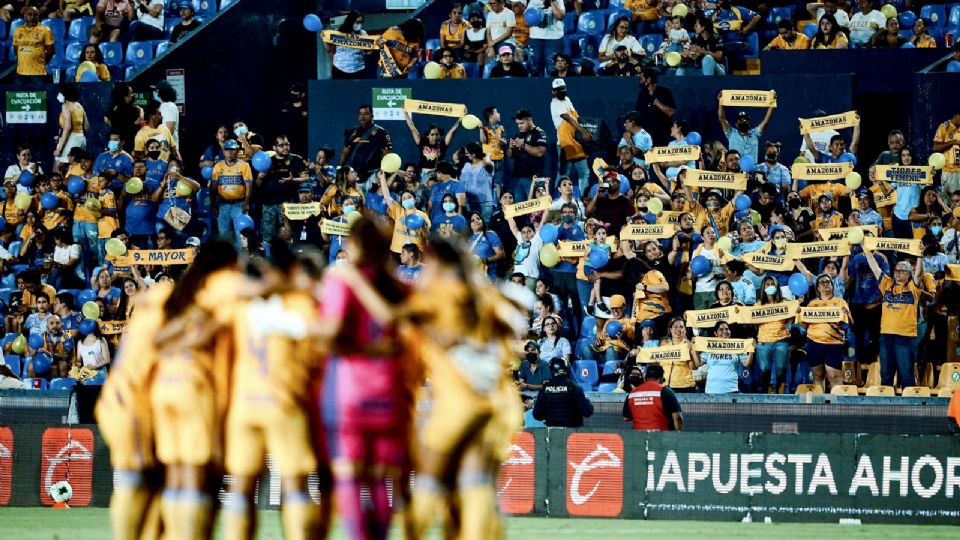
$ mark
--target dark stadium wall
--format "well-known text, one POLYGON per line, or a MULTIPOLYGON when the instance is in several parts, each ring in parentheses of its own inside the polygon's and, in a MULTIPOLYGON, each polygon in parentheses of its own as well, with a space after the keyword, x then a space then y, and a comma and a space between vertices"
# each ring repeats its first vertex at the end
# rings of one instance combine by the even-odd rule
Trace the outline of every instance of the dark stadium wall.
POLYGON ((960 105, 960 96, 957 91, 960 86, 960 74, 942 72, 938 73, 916 73, 913 77, 913 93, 910 100, 912 107, 912 118, 910 136, 911 140, 925 142, 917 149, 924 158, 929 155, 932 139, 938 126, 951 118, 960 105))
MULTIPOLYGON (((546 131, 551 147, 555 149, 556 135, 550 116, 551 78, 540 79, 311 81, 308 87, 311 117, 322 121, 312 121, 310 127, 310 152, 324 145, 341 149, 345 130, 355 125, 358 105, 371 103, 375 88, 410 88, 413 98, 432 101, 464 103, 472 114, 480 116, 484 108, 491 105, 498 106, 508 136, 517 130, 511 117, 519 107, 532 111, 535 123, 546 131)), ((687 119, 693 130, 700 132, 704 142, 717 139, 727 144, 717 119, 717 95, 721 89, 774 89, 778 95, 778 107, 762 140, 781 141, 784 145, 782 161, 789 164, 798 153, 801 143, 797 120, 816 108, 838 112, 851 110, 853 102, 853 77, 849 75, 819 75, 802 75, 729 77, 662 77, 659 84, 671 89, 678 106, 675 118, 687 119)), ((570 78, 566 80, 569 95, 581 117, 602 118, 616 139, 623 133, 622 116, 635 107, 639 86, 636 78, 570 78)), ((402 119, 401 120, 376 121, 391 133, 395 150, 406 160, 414 160, 418 152, 402 119)), ((414 120, 421 129, 429 123, 435 123, 445 129, 453 125, 453 119, 439 116, 417 116, 414 120)), ((479 138, 478 132, 460 129, 454 138, 448 158, 453 150, 479 138)), ((763 109, 747 109, 757 125, 763 117, 763 109)), ((555 151, 547 153, 555 163, 555 151)))

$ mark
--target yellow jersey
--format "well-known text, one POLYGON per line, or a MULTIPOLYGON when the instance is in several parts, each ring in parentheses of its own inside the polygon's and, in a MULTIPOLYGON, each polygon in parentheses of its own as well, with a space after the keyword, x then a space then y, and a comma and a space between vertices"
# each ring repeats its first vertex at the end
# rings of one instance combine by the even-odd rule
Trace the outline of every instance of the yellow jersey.
POLYGON ((934 136, 933 142, 938 143, 952 143, 952 146, 945 151, 946 163, 943 169, 944 172, 960 172, 960 128, 948 120, 939 125, 934 136))
POLYGON ((810 40, 805 34, 799 32, 795 32, 796 38, 792 44, 788 42, 779 34, 770 42, 769 46, 771 49, 792 50, 800 50, 809 49, 811 45, 810 40))
POLYGON ((137 132, 134 142, 134 152, 145 152, 147 142, 152 139, 157 140, 161 146, 160 160, 164 161, 169 161, 172 149, 176 148, 174 137, 165 125, 161 125, 154 129, 145 123, 142 128, 137 132))
POLYGON ((411 243, 417 245, 421 251, 425 250, 426 243, 431 227, 431 223, 427 214, 419 210, 414 209, 408 210, 397 204, 390 204, 387 209, 388 216, 394 221, 393 235, 390 248, 392 252, 399 254, 405 244, 411 243), (408 228, 405 222, 405 218, 413 214, 417 214, 423 219, 424 225, 415 231, 408 228))
POLYGON ((845 300, 837 297, 833 297, 827 300, 815 299, 810 302, 807 307, 813 308, 817 307, 836 308, 841 308, 843 315, 843 320, 836 323, 816 323, 807 325, 807 333, 808 339, 820 344, 831 345, 838 345, 844 343, 844 331, 842 327, 843 324, 852 322, 849 315, 849 307, 845 300))
POLYGON ((516 17, 516 24, 512 36, 519 47, 520 46, 524 46, 529 42, 530 29, 530 25, 526 23, 525 19, 521 16, 516 17))
POLYGON ((93 223, 97 223, 99 216, 91 212, 86 205, 86 201, 91 198, 99 201, 99 192, 98 177, 90 173, 79 176, 86 182, 86 191, 79 196, 79 201, 74 210, 74 221, 93 223))
POLYGON ((885 274, 881 279, 878 287, 881 293, 881 334, 889 334, 912 337, 916 337, 918 329, 918 307, 920 300, 920 290, 912 280, 908 281, 905 285, 897 285, 893 279, 885 274))
POLYGON ((7 224, 15 226, 20 224, 23 220, 26 211, 22 211, 16 207, 12 198, 6 198, 2 204, 2 215, 7 224))
POLYGON ((54 192, 59 200, 59 204, 57 208, 53 210, 40 209, 43 224, 50 232, 67 221, 67 217, 59 211, 65 209, 72 212, 74 208, 73 199, 66 193, 67 192, 54 192))
MULTIPOLYGON (((81 105, 75 103, 71 105, 70 118, 71 135, 75 133, 82 134, 84 133, 84 127, 85 111, 81 105)), ((64 124, 63 117, 59 116, 59 123, 62 129, 66 127, 64 124)))
POLYGON ((838 199, 847 193, 846 187, 842 184, 838 184, 830 182, 820 182, 818 183, 812 183, 799 192, 801 197, 809 201, 811 206, 815 207, 817 201, 822 194, 830 194, 833 198, 834 206, 836 209, 838 199))
POLYGON ((38 24, 32 27, 24 25, 14 30, 12 43, 17 55, 17 67, 16 71, 17 75, 36 76, 46 76, 47 46, 53 46, 55 42, 53 32, 43 25, 38 24))
POLYGON ((697 224, 695 230, 700 230, 704 225, 711 224, 718 230, 718 237, 726 235, 728 231, 730 220, 736 209, 732 201, 721 208, 712 210, 705 207, 698 201, 687 201, 689 211, 693 214, 697 224))
POLYGON ((758 325, 758 334, 757 341, 760 343, 772 343, 789 339, 791 334, 787 327, 787 320, 769 322, 758 325))
POLYGON ((390 27, 381 36, 384 42, 380 55, 379 67, 384 71, 384 78, 394 78, 406 74, 411 66, 419 59, 420 48, 418 43, 409 43, 397 27, 390 27))
MULTIPOLYGON (((104 64, 96 63, 96 72, 100 81, 111 81, 111 76, 108 67, 104 64)), ((77 73, 75 80, 75 82, 81 82, 82 73, 77 73)))
POLYGON ((483 151, 494 161, 499 161, 503 160, 505 156, 502 143, 500 141, 504 132, 504 127, 501 125, 492 128, 487 125, 482 125, 481 128, 486 143, 482 144, 483 151))
POLYGON ((229 165, 224 161, 219 162, 214 165, 212 176, 212 180, 216 187, 216 191, 220 198, 227 202, 239 202, 244 200, 247 194, 247 190, 252 188, 252 172, 249 164, 243 161, 238 160, 233 165, 229 165))
POLYGON ((452 67, 448 68, 444 66, 441 67, 441 71, 439 79, 467 79, 465 69, 462 65, 458 64, 454 64, 452 67))
POLYGON ((99 196, 101 208, 101 216, 97 219, 98 229, 98 238, 103 239, 110 239, 113 231, 120 227, 117 215, 109 216, 102 212, 107 209, 117 211, 117 206, 115 196, 112 191, 108 190, 99 196))
MULTIPOLYGON (((636 321, 642 322, 671 312, 671 307, 668 299, 669 291, 662 293, 643 292, 638 289, 635 293, 632 316, 636 321)), ((669 285, 663 274, 655 270, 651 270, 645 274, 641 280, 641 283, 646 286, 669 285)))
POLYGON ((937 46, 936 40, 932 37, 928 35, 924 35, 917 40, 915 44, 915 48, 936 48, 937 46))
POLYGON ((447 47, 455 48, 464 46, 464 38, 467 27, 466 22, 462 21, 457 25, 453 27, 453 31, 449 30, 453 24, 451 20, 446 20, 441 26, 439 34, 442 43, 447 47))

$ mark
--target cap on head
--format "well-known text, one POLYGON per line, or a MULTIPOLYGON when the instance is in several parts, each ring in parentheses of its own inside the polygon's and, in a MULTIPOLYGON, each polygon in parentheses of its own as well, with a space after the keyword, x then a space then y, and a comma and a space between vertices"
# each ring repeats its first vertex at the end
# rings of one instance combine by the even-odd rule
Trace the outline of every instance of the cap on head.
POLYGON ((226 141, 225 141, 223 145, 223 149, 226 150, 239 150, 239 144, 236 140, 230 139, 226 141))
POLYGON ((557 78, 552 81, 552 89, 565 88, 566 88, 566 86, 565 81, 561 78, 557 78))
POLYGON ((498 54, 502 55, 505 54, 513 54, 513 49, 508 45, 502 45, 498 50, 498 54))
POLYGON ((200 247, 201 243, 200 239, 197 237, 191 236, 193 237, 188 237, 185 242, 186 247, 187 246, 194 247, 200 247))
POLYGON ((625 308, 626 303, 625 299, 623 295, 616 294, 611 297, 608 304, 611 309, 618 308, 625 308))

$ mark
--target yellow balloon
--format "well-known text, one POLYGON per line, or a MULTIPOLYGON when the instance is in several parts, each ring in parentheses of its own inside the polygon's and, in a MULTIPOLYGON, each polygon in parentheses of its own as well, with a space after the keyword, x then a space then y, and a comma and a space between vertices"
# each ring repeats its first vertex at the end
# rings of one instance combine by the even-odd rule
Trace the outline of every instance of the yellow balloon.
POLYGON ((682 58, 680 53, 673 51, 666 53, 665 58, 666 62, 669 66, 674 67, 678 66, 681 62, 682 58))
POLYGON ((143 182, 140 178, 136 177, 132 177, 125 183, 124 187, 125 191, 129 194, 136 194, 140 193, 143 189, 143 182))
POLYGON ((26 348, 27 342, 26 337, 22 335, 18 335, 11 343, 11 348, 14 353, 19 354, 23 354, 26 348))
POLYGON ((663 202, 659 199, 655 197, 647 200, 647 205, 648 211, 654 214, 660 213, 664 209, 663 202))
POLYGON ((551 268, 557 265, 560 260, 560 256, 556 246, 553 244, 545 244, 541 249, 539 255, 540 261, 546 268, 551 268))
POLYGON ((481 124, 480 120, 477 116, 470 114, 463 116, 461 121, 461 125, 466 129, 470 129, 470 130, 478 128, 481 124))
POLYGON ((732 239, 728 236, 723 236, 717 240, 716 245, 717 247, 726 252, 730 251, 732 247, 732 239))
POLYGON ((942 169, 945 165, 945 158, 944 154, 940 153, 934 153, 929 156, 928 164, 938 170, 942 169))
POLYGON ((863 229, 858 228, 854 228, 848 233, 847 238, 848 242, 852 245, 862 244, 864 237, 863 229))
POLYGON ((804 156, 799 156, 794 160, 793 164, 803 163, 810 163, 809 159, 804 156))
POLYGON ((105 242, 105 249, 106 253, 115 257, 119 257, 125 255, 127 250, 126 247, 122 241, 116 238, 111 238, 105 242))
POLYGON ((177 197, 187 197, 192 194, 193 190, 190 186, 179 180, 175 189, 177 197))
POLYGON ((349 225, 351 225, 362 217, 362 215, 359 211, 355 211, 355 212, 345 216, 346 220, 349 225))
POLYGON ((28 193, 22 192, 16 195, 14 199, 14 204, 16 208, 22 210, 26 210, 30 207, 32 200, 31 196, 28 193))
POLYGON ((954 217, 960 218, 960 206, 954 208, 953 213, 954 217))
POLYGON ((442 68, 440 64, 436 62, 431 61, 426 64, 423 69, 424 78, 429 79, 437 79, 441 77, 442 68))
POLYGON ((96 66, 93 62, 89 61, 84 61, 78 65, 77 74, 80 75, 87 71, 92 71, 96 72, 96 66))
POLYGON ((881 12, 887 19, 897 17, 898 13, 896 8, 890 4, 886 4, 881 8, 881 12))
POLYGON ((403 163, 400 156, 394 153, 389 153, 384 156, 381 161, 381 170, 388 174, 392 174, 398 171, 403 163))
POLYGON ((688 7, 683 4, 678 4, 673 7, 672 12, 672 16, 677 17, 685 17, 688 13, 688 7))
POLYGON ((99 306, 95 301, 89 301, 84 303, 81 310, 84 317, 93 320, 98 320, 101 314, 99 306))
POLYGON ((861 186, 862 182, 862 178, 860 174, 856 172, 852 171, 846 175, 845 182, 846 187, 851 190, 855 190, 861 186))

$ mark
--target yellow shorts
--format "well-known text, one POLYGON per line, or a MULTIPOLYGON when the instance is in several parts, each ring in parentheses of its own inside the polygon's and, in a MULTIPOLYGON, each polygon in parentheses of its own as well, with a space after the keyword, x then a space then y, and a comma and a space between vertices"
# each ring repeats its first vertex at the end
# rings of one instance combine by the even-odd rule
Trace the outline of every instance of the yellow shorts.
POLYGON ((244 476, 256 476, 262 471, 265 455, 269 453, 277 465, 282 477, 305 476, 316 470, 317 462, 312 442, 308 416, 303 411, 295 409, 281 410, 273 412, 251 410, 247 407, 232 407, 227 415, 225 464, 228 474, 244 476))
POLYGON ((211 384, 206 375, 195 363, 176 358, 169 358, 160 363, 151 392, 150 400, 153 413, 157 459, 165 465, 177 464, 200 466, 208 464, 216 458, 214 441, 216 436, 215 419, 215 403, 211 384))
POLYGON ((445 454, 454 450, 473 431, 483 427, 493 413, 489 399, 479 395, 464 381, 462 376, 447 358, 437 358, 430 364, 432 410, 420 435, 420 442, 423 447, 441 454, 445 454))
POLYGON ((124 397, 115 393, 121 391, 114 386, 105 389, 96 410, 100 433, 110 450, 110 458, 113 468, 130 471, 144 471, 156 465, 153 443, 153 426, 149 408, 142 404, 134 405, 137 401, 131 397, 124 397))

